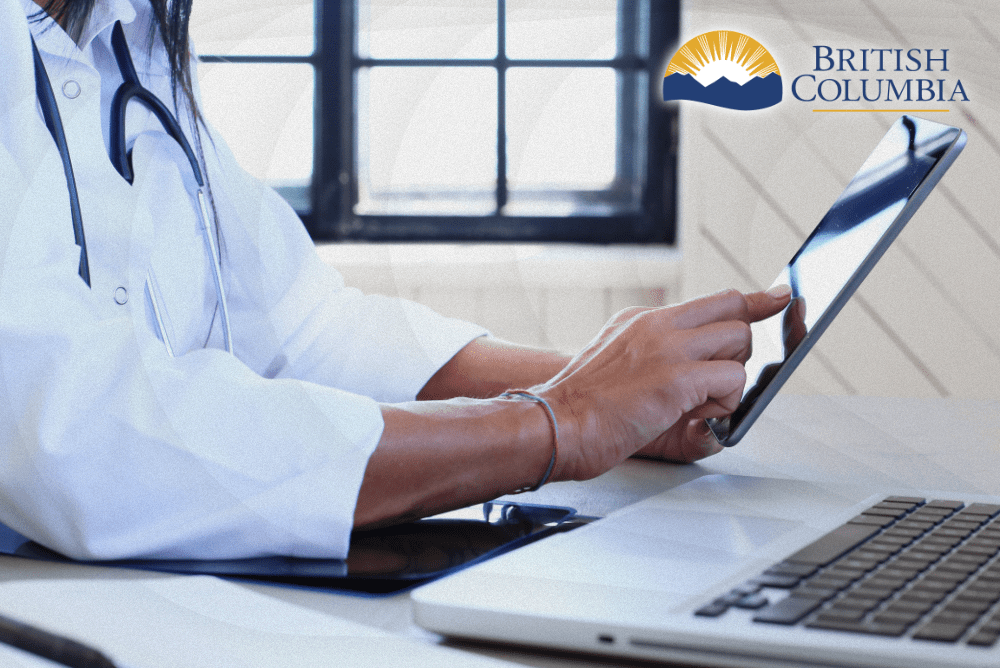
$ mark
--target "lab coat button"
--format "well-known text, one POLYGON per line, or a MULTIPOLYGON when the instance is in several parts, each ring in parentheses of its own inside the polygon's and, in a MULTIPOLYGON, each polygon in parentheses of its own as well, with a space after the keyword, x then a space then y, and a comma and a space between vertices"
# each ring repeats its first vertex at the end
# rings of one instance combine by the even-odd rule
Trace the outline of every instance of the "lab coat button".
POLYGON ((115 291, 114 298, 116 303, 120 305, 124 305, 128 299, 128 293, 125 287, 118 287, 115 291))
POLYGON ((76 81, 71 79, 64 82, 62 89, 65 96, 70 99, 75 99, 81 94, 81 85, 76 81))

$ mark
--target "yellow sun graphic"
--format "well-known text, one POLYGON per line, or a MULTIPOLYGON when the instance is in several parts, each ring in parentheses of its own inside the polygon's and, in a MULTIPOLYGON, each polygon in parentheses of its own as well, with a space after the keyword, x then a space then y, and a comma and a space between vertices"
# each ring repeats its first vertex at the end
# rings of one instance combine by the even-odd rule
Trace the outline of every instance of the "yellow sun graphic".
POLYGON ((780 75, 777 64, 772 56, 759 42, 744 34, 733 31, 718 30, 704 33, 686 42, 677 52, 668 64, 665 76, 677 73, 686 73, 694 76, 704 87, 724 76, 735 83, 742 85, 755 76, 764 77, 772 73, 780 75))

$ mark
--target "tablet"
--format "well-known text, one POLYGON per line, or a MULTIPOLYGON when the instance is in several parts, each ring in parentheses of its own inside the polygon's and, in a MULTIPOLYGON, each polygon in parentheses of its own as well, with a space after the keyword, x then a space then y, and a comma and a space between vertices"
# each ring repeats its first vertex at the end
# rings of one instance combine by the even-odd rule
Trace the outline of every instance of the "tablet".
MULTIPOLYGON (((510 502, 488 502, 423 519, 384 527, 352 532, 348 559, 331 559, 272 556, 237 559, 140 559, 75 562, 99 566, 121 567, 181 574, 204 574, 268 583, 302 586, 367 594, 391 594, 408 589, 556 533, 568 531, 597 519, 578 515, 573 508, 510 502)), ((67 563, 73 561, 0 524, 0 554, 67 563)))
POLYGON ((715 436, 723 446, 731 446, 739 441, 822 334, 962 150, 967 140, 965 131, 905 114, 895 122, 848 185, 774 282, 792 287, 790 304, 778 315, 752 325, 753 354, 746 363, 747 383, 737 411, 725 418, 707 420, 715 436))

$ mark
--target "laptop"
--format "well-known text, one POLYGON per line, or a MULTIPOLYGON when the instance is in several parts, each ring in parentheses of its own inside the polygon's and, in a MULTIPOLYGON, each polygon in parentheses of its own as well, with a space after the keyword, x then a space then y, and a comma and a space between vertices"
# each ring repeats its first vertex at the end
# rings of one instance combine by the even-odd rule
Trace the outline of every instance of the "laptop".
MULTIPOLYGON (((796 480, 721 474, 704 476, 563 534, 558 534, 416 589, 412 595, 416 623, 429 630, 449 636, 616 656, 718 666, 1000 666, 1000 499, 971 496, 960 498, 887 491, 872 496, 869 489, 796 480)), ((747 364, 748 382, 741 406, 730 419, 710 424, 722 444, 733 445, 743 436, 961 150, 966 134, 954 128, 904 115, 892 127, 778 279, 794 288, 790 307, 754 330, 754 354, 747 364)))
POLYGON ((417 624, 448 636, 578 652, 706 666, 830 666, 927 667, 1000 665, 1000 627, 995 602, 1000 596, 1000 567, 995 556, 1000 545, 1000 499, 975 496, 958 499, 880 494, 859 500, 852 489, 787 479, 717 474, 705 476, 625 508, 568 533, 552 536, 422 587, 411 594, 417 624))

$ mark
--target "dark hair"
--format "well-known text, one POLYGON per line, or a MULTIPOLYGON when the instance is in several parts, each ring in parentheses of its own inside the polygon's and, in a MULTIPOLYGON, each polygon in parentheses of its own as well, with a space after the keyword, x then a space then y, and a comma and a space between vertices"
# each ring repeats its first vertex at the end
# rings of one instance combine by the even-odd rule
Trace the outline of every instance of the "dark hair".
MULTIPOLYGON (((188 30, 192 0, 150 0, 155 20, 150 29, 150 45, 157 33, 165 46, 168 56, 175 106, 178 101, 178 91, 183 93, 195 118, 199 118, 199 113, 195 102, 191 72, 189 67, 190 57, 188 30)), ((78 39, 97 0, 44 0, 44 11, 58 23, 64 26, 74 40, 78 39)))

